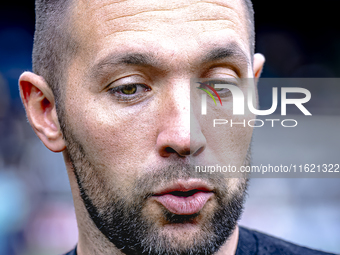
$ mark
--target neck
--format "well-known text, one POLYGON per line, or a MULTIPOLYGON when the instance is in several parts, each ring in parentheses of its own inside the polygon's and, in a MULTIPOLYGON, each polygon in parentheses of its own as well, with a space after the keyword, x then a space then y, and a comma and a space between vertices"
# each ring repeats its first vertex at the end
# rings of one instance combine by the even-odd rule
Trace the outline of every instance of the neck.
POLYGON ((215 255, 235 255, 236 253, 238 243, 239 235, 239 228, 237 224, 232 234, 227 241, 219 250, 215 255))
POLYGON ((70 180, 70 184, 73 198, 76 216, 77 220, 79 237, 78 238, 77 251, 77 255, 125 255, 121 251, 114 246, 99 230, 91 219, 87 211, 80 195, 79 189, 76 178, 74 174, 72 165, 68 157, 67 153, 64 153, 64 158, 68 175, 70 180))

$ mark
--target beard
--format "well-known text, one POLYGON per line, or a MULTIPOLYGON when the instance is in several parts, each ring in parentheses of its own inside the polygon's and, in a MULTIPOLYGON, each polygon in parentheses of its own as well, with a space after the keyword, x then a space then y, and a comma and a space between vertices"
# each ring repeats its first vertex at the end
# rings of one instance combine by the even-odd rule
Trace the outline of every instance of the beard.
POLYGON ((133 181, 132 188, 126 189, 113 184, 114 180, 110 180, 90 162, 81 143, 77 141, 70 131, 65 129, 66 125, 62 125, 64 137, 67 145, 67 154, 72 164, 82 200, 90 217, 100 232, 112 243, 125 254, 172 255, 202 255, 214 254, 225 243, 232 234, 242 213, 248 182, 247 178, 237 178, 237 188, 230 189, 227 178, 220 173, 209 174, 196 172, 193 164, 174 162, 166 167, 147 169, 145 173, 133 181), (190 178, 200 178, 214 187, 215 202, 211 213, 205 214, 201 211, 192 215, 178 215, 172 213, 161 205, 161 220, 162 224, 153 217, 153 213, 147 210, 147 202, 153 195, 152 191, 161 184, 168 184, 180 179, 186 180, 190 178), (200 227, 190 235, 184 232, 179 235, 175 235, 164 229, 170 226, 179 226, 195 224, 200 227))

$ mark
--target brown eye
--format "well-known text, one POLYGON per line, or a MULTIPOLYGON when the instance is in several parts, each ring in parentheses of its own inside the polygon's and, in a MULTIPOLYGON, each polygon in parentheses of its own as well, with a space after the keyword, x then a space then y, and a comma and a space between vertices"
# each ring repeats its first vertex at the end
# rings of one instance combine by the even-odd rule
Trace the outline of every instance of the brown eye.
POLYGON ((123 85, 111 88, 108 90, 109 94, 113 95, 119 103, 136 103, 142 100, 147 97, 147 93, 152 90, 148 85, 142 84, 126 84, 128 85, 123 85))
MULTIPOLYGON (((226 79, 218 79, 214 80, 207 81, 204 83, 202 84, 205 84, 211 87, 211 89, 215 90, 221 98, 225 97, 229 97, 231 94, 230 90, 226 88, 218 88, 215 86, 223 84, 226 85, 233 85, 238 86, 237 83, 234 82, 234 80, 226 79)), ((203 86, 204 88, 204 85, 203 86)))
POLYGON ((125 87, 121 88, 121 92, 124 94, 129 95, 135 94, 137 90, 137 86, 135 85, 129 85, 127 86, 123 86, 125 87))
POLYGON ((212 87, 217 91, 222 91, 224 89, 222 88, 216 88, 214 84, 212 87))
POLYGON ((218 84, 215 82, 209 82, 208 84, 212 87, 217 91, 221 91, 224 89, 222 88, 216 88, 215 84, 218 84))

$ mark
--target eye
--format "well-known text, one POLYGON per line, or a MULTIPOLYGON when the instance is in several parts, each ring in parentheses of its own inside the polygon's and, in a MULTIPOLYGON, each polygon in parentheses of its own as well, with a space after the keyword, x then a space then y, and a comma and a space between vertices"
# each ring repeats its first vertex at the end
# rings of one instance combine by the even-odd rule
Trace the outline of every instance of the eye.
MULTIPOLYGON (((229 80, 207 80, 209 81, 200 82, 200 88, 203 88, 211 91, 214 92, 213 90, 215 90, 221 98, 225 97, 229 97, 231 94, 230 90, 226 88, 216 88, 217 83, 218 84, 222 84, 231 85, 237 86, 238 85, 234 83, 236 82, 232 82, 229 80)), ((214 94, 216 93, 211 93, 215 96, 218 96, 214 94)))
POLYGON ((213 87, 217 92, 223 91, 225 89, 223 88, 216 88, 216 86, 215 85, 219 83, 210 83, 209 85, 213 87))
POLYGON ((128 86, 124 86, 122 89, 121 87, 121 92, 124 94, 128 95, 135 94, 137 91, 137 85, 126 85, 128 86))
POLYGON ((145 97, 147 92, 152 90, 151 89, 150 87, 144 84, 130 84, 126 85, 123 85, 119 86, 109 89, 109 93, 116 97, 118 102, 132 102, 137 101, 145 97))

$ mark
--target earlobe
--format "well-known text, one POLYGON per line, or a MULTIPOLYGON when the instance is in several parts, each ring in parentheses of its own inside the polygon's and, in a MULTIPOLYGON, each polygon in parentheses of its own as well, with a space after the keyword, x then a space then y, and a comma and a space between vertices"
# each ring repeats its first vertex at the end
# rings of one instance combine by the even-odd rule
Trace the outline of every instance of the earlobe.
POLYGON ((66 147, 60 128, 57 116, 54 97, 52 91, 46 82, 42 77, 30 72, 24 72, 19 79, 19 86, 21 98, 25 108, 28 119, 34 131, 47 148, 55 152, 62 152, 66 147))
POLYGON ((265 58, 262 54, 258 53, 257 52, 254 56, 254 60, 253 67, 254 75, 256 79, 260 78, 261 73, 263 68, 263 66, 265 62, 265 58))

